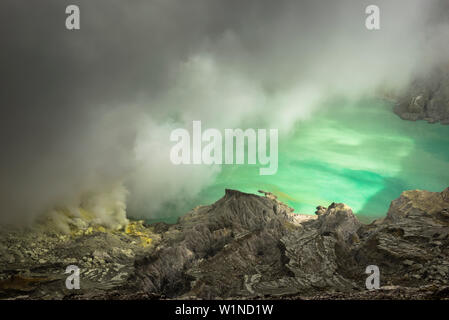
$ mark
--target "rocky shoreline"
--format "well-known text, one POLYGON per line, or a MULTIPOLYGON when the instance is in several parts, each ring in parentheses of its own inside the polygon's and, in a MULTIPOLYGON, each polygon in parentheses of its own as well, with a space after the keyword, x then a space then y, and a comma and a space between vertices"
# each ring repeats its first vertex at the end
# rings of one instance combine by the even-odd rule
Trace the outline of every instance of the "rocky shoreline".
POLYGON ((259 299, 449 299, 449 188, 440 193, 423 191, 407 191, 393 201, 385 218, 374 221, 368 225, 360 223, 349 207, 343 204, 332 204, 328 208, 318 207, 316 216, 297 215, 286 205, 280 202, 270 192, 260 196, 227 189, 223 198, 211 205, 197 207, 179 219, 176 224, 157 223, 147 226, 140 222, 131 222, 125 230, 88 229, 73 235, 61 235, 36 230, 2 232, 0 238, 0 299, 259 299), (81 268, 81 290, 65 289, 65 267, 73 263, 81 268), (378 265, 380 272, 380 289, 370 291, 365 288, 365 268, 369 265, 378 265))
POLYGON ((440 123, 445 125, 449 125, 449 76, 448 67, 441 67, 435 69, 430 73, 425 76, 421 76, 413 81, 406 92, 402 96, 397 99, 397 103, 393 111, 403 119, 413 121, 424 120, 430 123, 440 123))

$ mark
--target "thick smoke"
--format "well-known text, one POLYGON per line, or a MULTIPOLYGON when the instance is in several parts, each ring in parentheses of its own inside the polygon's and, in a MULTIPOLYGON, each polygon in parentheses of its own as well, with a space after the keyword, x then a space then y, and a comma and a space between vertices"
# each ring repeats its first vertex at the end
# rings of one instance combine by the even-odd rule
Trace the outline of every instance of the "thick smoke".
POLYGON ((2 154, 0 161, 0 221, 4 223, 28 222, 58 206, 80 207, 88 193, 109 195, 97 197, 99 206, 112 194, 117 197, 117 208, 104 212, 91 203, 101 220, 109 212, 122 212, 126 191, 119 186, 125 185, 130 193, 128 201, 129 214, 149 217, 169 202, 179 203, 192 197, 211 182, 219 171, 218 167, 174 167, 169 161, 169 133, 174 127, 190 127, 192 120, 201 120, 206 127, 231 128, 242 126, 279 128, 284 134, 298 121, 313 115, 314 110, 334 95, 355 99, 384 90, 401 90, 417 75, 447 61, 449 33, 448 20, 449 9, 446 1, 403 0, 399 1, 268 1, 171 0, 133 1, 111 0, 81 1, 46 0, 42 1, 3 0, 0 5, 2 47, 0 51, 1 71, 0 93, 2 109, 0 131, 2 154), (81 8, 81 31, 65 30, 65 6, 76 3, 81 8), (365 27, 365 7, 371 4, 380 6, 381 30, 369 32, 365 27))

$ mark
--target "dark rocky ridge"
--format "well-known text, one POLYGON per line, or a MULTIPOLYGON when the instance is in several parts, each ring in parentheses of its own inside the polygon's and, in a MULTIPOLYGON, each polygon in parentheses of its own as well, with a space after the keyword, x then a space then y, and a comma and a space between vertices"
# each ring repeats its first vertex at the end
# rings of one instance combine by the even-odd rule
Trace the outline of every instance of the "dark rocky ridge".
MULTIPOLYGON (((139 249, 123 234, 94 233, 88 236, 90 243, 110 236, 107 241, 101 241, 102 249, 107 255, 108 266, 115 266, 119 257, 123 266, 114 273, 114 268, 108 267, 108 274, 99 279, 94 276, 105 266, 96 260, 90 264, 85 264, 81 279, 82 287, 80 291, 68 291, 63 286, 64 274, 52 282, 39 281, 30 284, 26 293, 8 288, 7 279, 0 283, 2 297, 42 298, 111 299, 181 298, 188 299, 253 298, 259 299, 278 298, 290 299, 353 298, 367 299, 414 298, 449 298, 449 188, 440 193, 421 191, 405 191, 398 200, 393 201, 386 217, 366 225, 360 223, 345 204, 333 204, 327 208, 320 207, 314 217, 293 214, 293 210, 267 192, 263 197, 227 189, 224 197, 212 205, 198 207, 179 219, 178 223, 171 225, 160 223, 144 228, 155 240, 149 248, 139 249), (366 267, 374 264, 380 268, 382 289, 370 291, 365 289, 366 267), (133 254, 128 256, 114 248, 125 245, 130 247, 133 254), (88 282, 84 281, 83 274, 91 275, 88 282)), ((34 275, 47 279, 51 266, 44 265, 39 269, 34 268, 34 275)), ((87 242, 82 236, 76 240, 79 245, 87 242)), ((75 249, 75 244, 69 240, 65 245, 75 249)), ((5 275, 5 265, 2 260, 1 271, 5 275)))
POLYGON ((405 120, 425 120, 431 123, 439 122, 442 124, 449 124, 449 66, 436 68, 425 76, 419 78, 412 82, 406 93, 399 97, 398 102, 394 109, 395 113, 405 120))

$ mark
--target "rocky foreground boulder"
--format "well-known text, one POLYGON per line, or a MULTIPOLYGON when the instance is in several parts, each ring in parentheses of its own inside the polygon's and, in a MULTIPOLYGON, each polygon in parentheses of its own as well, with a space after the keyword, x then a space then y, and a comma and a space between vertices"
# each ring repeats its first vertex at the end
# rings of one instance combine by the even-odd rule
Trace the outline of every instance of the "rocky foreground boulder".
POLYGON ((278 299, 327 299, 331 298, 392 299, 409 298, 424 299, 449 298, 449 188, 440 193, 421 191, 405 191, 399 199, 393 201, 385 218, 377 220, 368 225, 360 223, 348 206, 334 203, 328 207, 319 207, 316 216, 296 215, 292 209, 277 200, 272 194, 264 192, 264 197, 227 189, 225 196, 212 205, 197 207, 171 225, 160 223, 147 226, 133 222, 131 230, 109 232, 95 231, 62 240, 40 235, 42 243, 34 242, 38 248, 21 245, 25 252, 36 252, 36 256, 30 258, 23 253, 21 262, 16 259, 20 234, 3 234, 0 242, 2 246, 0 293, 2 298, 129 299, 223 299, 227 298, 278 299), (66 276, 61 271, 67 263, 79 264, 81 271, 81 290, 67 290, 64 285, 66 276), (368 276, 365 272, 367 265, 377 265, 380 271, 380 290, 366 290, 365 281, 368 276), (41 256, 47 256, 48 261, 40 263, 41 256), (4 259, 4 254, 9 254, 10 260, 4 259), (47 249, 47 255, 41 253, 42 249, 47 249))

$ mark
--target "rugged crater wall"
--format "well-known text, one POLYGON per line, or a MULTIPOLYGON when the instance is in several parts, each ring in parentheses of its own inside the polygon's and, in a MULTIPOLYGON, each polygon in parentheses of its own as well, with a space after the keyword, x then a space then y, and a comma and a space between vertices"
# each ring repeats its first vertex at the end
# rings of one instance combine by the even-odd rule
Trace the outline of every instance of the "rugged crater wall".
POLYGON ((373 298, 395 298, 393 292, 397 292, 397 297, 422 298, 438 296, 437 292, 449 284, 449 258, 448 243, 449 222, 447 215, 449 204, 449 188, 440 193, 415 190, 404 192, 399 199, 393 201, 387 216, 368 225, 361 224, 348 206, 341 204, 333 204, 327 208, 319 207, 318 216, 302 220, 284 205, 272 198, 251 195, 229 190, 223 198, 213 205, 195 209, 175 225, 169 227, 161 243, 167 242, 166 249, 138 262, 136 283, 145 283, 142 291, 182 298, 273 298, 370 297, 365 288, 365 270, 368 265, 376 265, 380 268, 382 291, 370 293, 373 298), (222 235, 219 248, 208 239, 213 232, 222 235), (175 255, 180 252, 189 252, 188 259, 183 255, 175 255), (192 243, 192 238, 205 240, 192 243), (171 235, 178 232, 177 240, 171 235), (181 282, 182 286, 175 284, 181 282))
MULTIPOLYGON (((415 190, 405 192, 392 203, 386 217, 367 225, 360 223, 349 207, 340 203, 334 203, 327 208, 319 207, 316 216, 295 215, 291 208, 280 202, 270 193, 260 196, 227 189, 225 196, 212 205, 197 207, 171 225, 159 223, 148 226, 137 224, 127 232, 117 231, 110 232, 96 231, 63 240, 47 237, 43 243, 36 242, 36 248, 30 249, 38 255, 22 262, 2 260, 0 266, 0 293, 3 298, 135 299, 163 299, 172 298, 195 299, 255 298, 260 299, 281 298, 285 299, 358 298, 366 299, 401 298, 448 298, 449 288, 449 188, 440 193, 415 190), (82 289, 74 292, 63 288, 64 275, 59 271, 70 257, 82 260, 82 289), (365 287, 365 270, 368 265, 378 265, 381 273, 381 290, 367 291, 365 287), (43 245, 51 249, 51 260, 40 263, 39 259, 43 245), (140 241, 143 237, 155 239, 145 247, 140 241)), ((2 253, 16 257, 17 244, 26 245, 19 233, 2 235, 2 253)))
POLYGON ((413 121, 420 120, 425 120, 431 123, 439 122, 442 124, 449 124, 449 66, 445 66, 434 70, 430 73, 417 79, 411 83, 409 88, 398 100, 398 102, 394 109, 395 113, 405 120, 409 120, 413 121))

